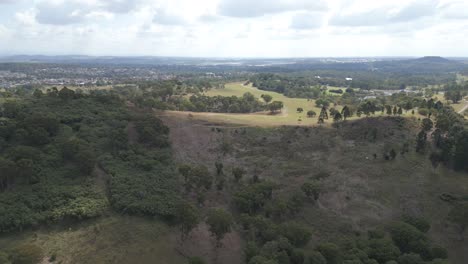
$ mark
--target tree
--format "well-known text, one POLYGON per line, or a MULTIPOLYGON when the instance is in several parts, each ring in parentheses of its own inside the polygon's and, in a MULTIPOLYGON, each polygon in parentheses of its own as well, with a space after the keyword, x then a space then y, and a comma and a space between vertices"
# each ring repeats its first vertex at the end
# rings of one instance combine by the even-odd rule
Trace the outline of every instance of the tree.
POLYGON ((316 182, 305 182, 301 187, 301 189, 307 197, 312 198, 315 200, 318 200, 320 193, 321 189, 320 185, 316 182))
POLYGON ((393 111, 393 115, 396 115, 398 111, 396 106, 394 106, 393 111))
POLYGON ((389 105, 387 105, 385 106, 386 110, 386 114, 388 115, 392 115, 392 107, 389 105))
POLYGON ((63 100, 67 101, 74 98, 75 94, 75 92, 74 91, 67 88, 67 87, 64 87, 58 92, 58 96, 63 100))
POLYGON ((395 246, 391 240, 384 238, 380 238, 382 239, 371 239, 369 242, 367 253, 369 257, 376 260, 380 263, 385 263, 388 261, 393 260, 397 260, 400 255, 400 250, 395 246))
POLYGON ((337 122, 342 120, 342 115, 338 112, 336 112, 333 118, 334 122, 337 122))
POLYGON ((316 112, 312 110, 310 110, 307 112, 307 116, 310 118, 315 117, 316 116, 316 112))
POLYGON ((428 240, 423 233, 413 226, 403 222, 394 222, 390 227, 390 231, 391 237, 395 244, 403 253, 415 252, 419 253, 418 246, 415 242, 424 242, 428 240))
POLYGON ((239 182, 242 178, 245 172, 244 168, 236 167, 232 169, 232 173, 236 182, 239 182))
POLYGON ((468 131, 465 130, 457 137, 455 145, 454 158, 453 156, 455 170, 463 170, 467 172, 468 172, 468 161, 467 163, 468 157, 468 131))
POLYGON ((422 121, 422 130, 426 132, 430 131, 433 127, 433 123, 431 119, 427 118, 424 118, 422 121))
POLYGON ((198 212, 195 207, 190 204, 186 202, 181 202, 177 205, 176 210, 176 220, 179 225, 181 233, 181 237, 183 241, 188 235, 191 231, 191 230, 197 226, 199 222, 199 217, 198 212))
POLYGON ((207 219, 206 222, 209 226, 209 229, 211 233, 215 236, 217 243, 218 248, 221 244, 220 240, 221 241, 225 234, 230 232, 233 220, 232 215, 223 209, 211 209, 208 213, 207 219))
POLYGON ((294 222, 286 222, 288 223, 283 223, 280 227, 280 234, 288 239, 294 246, 299 247, 305 246, 309 241, 311 237, 311 233, 306 227, 294 222))
POLYGON ((342 115, 344 120, 345 120, 349 117, 351 116, 351 112, 348 106, 344 106, 341 112, 342 115))
POLYGON ((261 97, 267 104, 271 102, 273 98, 272 97, 271 95, 266 94, 262 94, 261 97))
POLYGON ((320 252, 316 251, 311 251, 313 252, 309 253, 308 258, 310 264, 327 264, 327 260, 325 258, 320 252))
POLYGON ((412 254, 407 254, 401 255, 398 259, 398 263, 401 264, 424 264, 424 262, 421 257, 421 256, 417 254, 411 253, 412 254))
POLYGON ((270 113, 276 113, 278 111, 282 111, 280 110, 284 107, 283 102, 279 101, 274 101, 268 105, 268 109, 272 112, 270 113))
POLYGON ((300 113, 302 113, 304 111, 303 108, 299 107, 298 109, 297 107, 297 112, 300 113))
POLYGON ((223 174, 223 163, 219 161, 217 161, 215 162, 216 172, 218 176, 219 176, 223 174))
POLYGON ((426 146, 427 136, 426 132, 423 130, 422 130, 418 133, 416 141, 416 152, 423 153, 425 149, 426 146))
POLYGON ((34 97, 36 98, 40 98, 44 95, 43 94, 42 90, 38 89, 36 89, 33 94, 34 97))
POLYGON ((184 182, 186 190, 191 191, 195 187, 199 192, 203 189, 207 190, 211 189, 212 184, 213 182, 213 178, 206 167, 202 165, 200 166, 192 166, 187 164, 179 167, 179 172, 184 178, 184 182))
POLYGON ((188 264, 206 264, 206 262, 200 257, 190 257, 188 261, 188 264))
POLYGON ((337 245, 336 245, 332 243, 323 243, 325 244, 321 244, 317 247, 317 251, 321 253, 326 260, 328 264, 341 264, 342 262, 342 255, 340 250, 337 245))
POLYGON ((14 177, 16 174, 16 165, 13 161, 6 159, 0 157, 0 172, 1 170, 0 177, 0 191, 5 189, 9 187, 9 185, 13 183, 14 179, 14 177))
POLYGON ((319 120, 322 119, 322 120, 326 120, 328 119, 328 115, 327 110, 325 106, 324 105, 321 109, 320 115, 319 116, 319 120))
POLYGON ((397 115, 402 115, 403 114, 402 107, 399 107, 397 113, 399 114, 397 115))

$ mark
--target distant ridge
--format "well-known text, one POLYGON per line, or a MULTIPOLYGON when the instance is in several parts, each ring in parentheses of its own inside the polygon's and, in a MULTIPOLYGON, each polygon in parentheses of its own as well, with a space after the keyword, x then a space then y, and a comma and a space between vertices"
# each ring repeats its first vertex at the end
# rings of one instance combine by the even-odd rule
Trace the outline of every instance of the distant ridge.
POLYGON ((439 56, 426 56, 424 57, 413 60, 416 62, 433 63, 449 63, 456 62, 439 56))

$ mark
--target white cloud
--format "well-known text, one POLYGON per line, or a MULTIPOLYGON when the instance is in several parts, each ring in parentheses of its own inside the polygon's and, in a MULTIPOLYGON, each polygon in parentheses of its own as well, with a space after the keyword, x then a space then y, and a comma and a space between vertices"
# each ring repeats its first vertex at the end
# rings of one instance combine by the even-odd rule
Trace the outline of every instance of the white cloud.
POLYGON ((302 13, 295 14, 292 19, 291 24, 291 28, 296 29, 311 29, 320 28, 323 24, 323 14, 322 14, 318 12, 300 12, 302 13))
POLYGON ((328 8, 326 2, 319 0, 310 1, 312 0, 258 0, 254 1, 250 0, 221 0, 218 10, 221 15, 235 17, 257 17, 265 15, 293 11, 300 11, 304 10, 313 11, 324 11, 328 8))
POLYGON ((45 53, 107 55, 236 56, 240 57, 337 56, 402 55, 422 55, 426 53, 444 55, 468 56, 468 52, 465 48, 468 44, 468 15, 464 11, 468 9, 468 3, 464 0, 329 0, 325 1, 301 0, 198 0, 56 0, 10 1, 0 0, 0 38, 0 52, 5 53, 45 53))

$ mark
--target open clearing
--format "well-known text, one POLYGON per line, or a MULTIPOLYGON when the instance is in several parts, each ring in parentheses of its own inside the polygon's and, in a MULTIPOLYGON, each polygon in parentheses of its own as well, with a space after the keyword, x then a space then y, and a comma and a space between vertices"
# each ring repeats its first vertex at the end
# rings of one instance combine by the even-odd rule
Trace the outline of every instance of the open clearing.
MULTIPOLYGON (((212 89, 204 94, 208 96, 241 96, 247 92, 252 93, 255 97, 260 98, 262 94, 267 94, 272 96, 274 101, 281 101, 285 104, 282 112, 274 115, 267 111, 263 112, 242 114, 220 113, 193 112, 179 111, 165 111, 165 115, 177 117, 179 118, 184 117, 191 119, 209 121, 209 122, 227 124, 267 127, 286 125, 295 125, 310 126, 317 125, 317 117, 311 118, 307 118, 307 111, 312 110, 319 114, 321 109, 315 106, 315 100, 310 100, 303 98, 291 98, 287 97, 282 94, 275 92, 259 90, 251 85, 245 85, 238 82, 236 83, 227 83, 223 89, 212 89), (303 108, 304 112, 298 113, 296 108, 303 108)), ((403 116, 412 117, 411 112, 403 113, 403 116)), ((329 125, 333 122, 331 118, 324 122, 329 125)), ((341 112, 342 105, 334 107, 341 112)), ((380 112, 376 112, 376 116, 383 116, 380 112)), ((350 118, 351 120, 356 119, 360 118, 355 116, 350 118)), ((423 117, 416 113, 414 117, 423 117)))
POLYGON ((208 96, 242 96, 244 93, 249 92, 253 94, 258 98, 263 94, 267 94, 272 96, 274 101, 281 101, 285 104, 282 112, 274 115, 270 114, 268 111, 256 113, 242 114, 210 113, 181 112, 175 111, 167 111, 167 114, 181 116, 190 114, 195 119, 205 120, 208 121, 243 125, 256 126, 267 126, 290 125, 312 125, 317 123, 317 118, 307 118, 307 110, 313 110, 319 115, 320 109, 315 106, 315 101, 302 98, 289 98, 281 94, 274 92, 260 90, 250 85, 245 86, 241 83, 230 83, 225 85, 225 89, 213 89, 205 93, 208 96), (297 113, 296 111, 300 107, 304 108, 304 113, 297 113), (303 121, 298 121, 300 119, 303 121))

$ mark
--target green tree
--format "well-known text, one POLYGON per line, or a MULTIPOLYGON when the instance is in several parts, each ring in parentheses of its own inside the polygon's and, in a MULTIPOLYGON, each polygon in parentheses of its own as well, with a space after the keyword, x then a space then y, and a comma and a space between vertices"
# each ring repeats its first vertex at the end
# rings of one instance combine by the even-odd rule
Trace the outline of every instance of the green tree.
POLYGON ((309 262, 309 264, 327 264, 327 260, 325 258, 320 252, 316 251, 313 251, 309 253, 307 257, 309 262))
POLYGON ((75 92, 73 90, 69 89, 66 87, 64 87, 58 92, 58 96, 63 100, 67 101, 73 99, 75 95, 75 92))
POLYGON ((330 243, 324 243, 317 246, 317 251, 320 252, 327 261, 327 264, 341 264, 343 259, 342 254, 340 250, 336 244, 330 243))
POLYGON ((224 167, 222 162, 218 161, 215 162, 216 172, 218 176, 219 176, 223 174, 223 167, 224 167))
POLYGON ((433 128, 433 124, 432 120, 428 118, 424 118, 422 121, 422 127, 423 131, 427 132, 431 130, 433 128))
POLYGON ((232 215, 223 209, 211 209, 208 213, 207 220, 206 218, 206 222, 209 226, 209 229, 211 233, 215 236, 217 243, 217 247, 221 246, 221 241, 225 234, 230 232, 233 221, 232 215))
POLYGON ((176 210, 176 215, 175 213, 176 220, 180 228, 182 241, 183 240, 188 236, 192 229, 193 229, 198 225, 199 221, 199 214, 196 208, 190 204, 186 202, 181 202, 177 205, 176 210))
POLYGON ((334 122, 337 122, 342 120, 342 115, 338 112, 336 112, 333 118, 334 122))
POLYGON ((272 97, 271 95, 266 94, 262 94, 261 97, 267 104, 271 102, 273 98, 272 97))
POLYGON ((316 116, 316 112, 312 110, 310 110, 307 112, 307 116, 310 118, 315 117, 316 116))
POLYGON ((385 106, 386 110, 386 114, 388 115, 392 115, 392 107, 389 105, 387 105, 385 106))
POLYGON ((351 112, 348 106, 344 106, 341 112, 341 116, 342 115, 344 120, 345 120, 349 117, 351 116, 351 112))
POLYGON ((403 222, 394 222, 390 227, 390 233, 393 241, 403 253, 414 252, 415 248, 415 242, 422 241, 426 241, 427 239, 423 233, 413 226, 403 222))
POLYGON ((206 262, 200 257, 190 257, 188 261, 188 264, 206 264, 206 262))
POLYGON ((287 238, 294 246, 299 247, 305 246, 309 241, 311 237, 311 232, 306 227, 295 222, 289 222, 281 224, 280 229, 280 234, 287 238))
POLYGON ((399 114, 397 115, 402 115, 403 114, 402 107, 399 107, 397 113, 399 114))
POLYGON ((424 264, 424 262, 421 257, 420 255, 412 253, 408 254, 401 255, 398 259, 398 263, 401 264, 424 264))
POLYGON ((312 198, 315 200, 318 200, 320 193, 321 189, 320 185, 316 182, 305 182, 301 187, 301 189, 307 197, 312 198))
POLYGON ((245 170, 242 168, 238 167, 234 167, 232 170, 232 173, 236 182, 239 182, 242 178, 245 173, 245 170))
POLYGON ((425 149, 427 140, 427 135, 425 131, 423 130, 422 130, 418 133, 416 141, 416 152, 423 153, 425 149))
POLYGON ((302 113, 304 111, 303 108, 299 107, 298 109, 297 107, 297 112, 300 113, 302 113))
POLYGON ((321 109, 321 111, 319 115, 319 121, 320 119, 324 120, 327 120, 328 118, 328 114, 327 110, 325 106, 324 105, 321 109))
POLYGON ((380 239, 371 239, 369 242, 367 253, 369 257, 376 260, 380 263, 385 263, 388 261, 393 260, 397 260, 400 255, 400 250, 395 246, 391 240, 384 238, 380 239))
POLYGON ((274 101, 268 105, 268 109, 269 109, 271 113, 276 113, 278 111, 282 111, 280 110, 284 107, 283 102, 279 101, 274 101))

